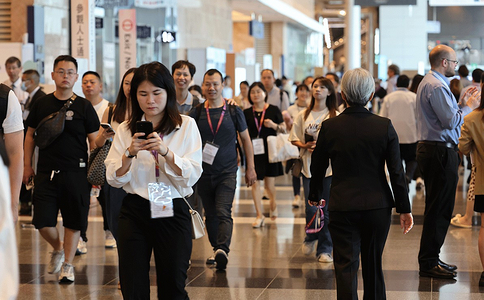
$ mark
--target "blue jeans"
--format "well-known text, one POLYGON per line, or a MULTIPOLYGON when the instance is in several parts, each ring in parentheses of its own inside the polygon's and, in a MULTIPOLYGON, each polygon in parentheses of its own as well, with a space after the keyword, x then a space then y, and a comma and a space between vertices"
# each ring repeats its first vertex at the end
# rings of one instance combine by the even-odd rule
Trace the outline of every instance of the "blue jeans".
POLYGON ((232 235, 233 228, 232 207, 236 186, 236 172, 213 175, 203 173, 197 184, 198 196, 201 198, 205 212, 206 219, 205 221, 209 240, 214 250, 221 249, 228 253, 232 235))
MULTIPOLYGON (((323 209, 324 215, 324 225, 322 229, 317 233, 306 234, 305 240, 304 242, 318 241, 316 253, 316 257, 323 253, 331 253, 333 248, 332 240, 329 231, 328 227, 329 221, 328 204, 329 200, 330 189, 332 178, 331 176, 329 177, 325 177, 323 181, 323 186, 324 192, 322 198, 326 200, 326 204, 323 209)), ((316 206, 310 206, 307 201, 305 201, 306 215, 306 224, 308 224, 316 212, 316 206)), ((303 180, 303 184, 305 199, 308 199, 309 191, 310 178, 306 178, 303 174, 302 176, 303 180)))

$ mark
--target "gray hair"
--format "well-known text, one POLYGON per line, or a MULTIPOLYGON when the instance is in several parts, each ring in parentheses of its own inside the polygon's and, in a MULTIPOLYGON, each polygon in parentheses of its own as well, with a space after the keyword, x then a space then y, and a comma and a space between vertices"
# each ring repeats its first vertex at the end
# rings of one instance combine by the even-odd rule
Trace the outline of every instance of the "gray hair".
POLYGON ((361 68, 350 70, 344 73, 342 80, 341 87, 342 92, 345 96, 346 101, 350 107, 355 105, 364 106, 369 101, 372 94, 375 90, 374 80, 370 72, 366 70, 361 68))

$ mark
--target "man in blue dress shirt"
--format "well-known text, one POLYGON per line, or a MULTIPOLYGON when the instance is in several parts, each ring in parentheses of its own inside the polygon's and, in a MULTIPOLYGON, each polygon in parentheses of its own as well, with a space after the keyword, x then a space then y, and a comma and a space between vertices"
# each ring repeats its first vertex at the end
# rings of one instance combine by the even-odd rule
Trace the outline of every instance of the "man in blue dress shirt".
POLYGON ((420 276, 428 277, 453 279, 456 275, 456 266, 445 263, 439 259, 440 249, 444 242, 453 211, 456 189, 458 181, 458 171, 459 157, 457 151, 457 145, 461 127, 465 116, 478 106, 478 100, 475 94, 463 107, 459 107, 449 87, 449 77, 454 76, 457 65, 456 54, 452 48, 444 45, 437 45, 429 54, 431 70, 423 79, 417 91, 417 136, 419 141, 417 148, 417 160, 425 181, 426 199, 423 228, 421 239, 419 256, 420 276))

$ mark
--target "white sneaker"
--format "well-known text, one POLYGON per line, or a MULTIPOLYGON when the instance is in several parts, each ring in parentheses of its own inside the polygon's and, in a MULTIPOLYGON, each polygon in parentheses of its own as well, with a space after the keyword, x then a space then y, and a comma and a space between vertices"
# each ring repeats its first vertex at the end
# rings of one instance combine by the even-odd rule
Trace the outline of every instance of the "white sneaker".
POLYGON ((73 265, 68 263, 64 263, 62 266, 60 275, 59 276, 59 282, 64 283, 70 283, 74 282, 75 277, 74 274, 74 267, 73 265))
POLYGON ((319 262, 324 263, 329 263, 333 262, 333 259, 330 253, 323 253, 319 255, 318 260, 319 262))
POLYGON ((300 195, 296 195, 295 194, 294 199, 292 203, 292 206, 295 208, 299 208, 301 205, 301 199, 300 195))
POLYGON ((302 249, 303 254, 307 256, 314 252, 316 248, 317 240, 313 240, 315 241, 305 242, 307 241, 303 242, 302 249))
POLYGON ((87 252, 87 242, 86 242, 80 237, 76 251, 76 255, 86 254, 87 252))
POLYGON ((116 241, 114 237, 111 232, 112 231, 106 230, 105 233, 105 248, 116 248, 117 246, 116 241))
POLYGON ((225 251, 221 249, 217 249, 215 253, 215 257, 216 267, 218 270, 225 270, 228 262, 228 256, 225 251))
POLYGON ((60 250, 58 251, 53 251, 51 255, 51 259, 49 263, 47 271, 50 274, 56 273, 60 271, 62 264, 64 261, 65 257, 64 250, 60 250))

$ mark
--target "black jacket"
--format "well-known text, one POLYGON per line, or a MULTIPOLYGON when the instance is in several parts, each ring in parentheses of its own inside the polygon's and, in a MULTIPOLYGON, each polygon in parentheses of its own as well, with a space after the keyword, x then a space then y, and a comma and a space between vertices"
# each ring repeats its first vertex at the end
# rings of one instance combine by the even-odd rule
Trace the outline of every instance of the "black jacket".
POLYGON ((410 213, 411 210, 408 195, 407 185, 400 155, 398 136, 390 120, 373 114, 363 107, 352 106, 348 108, 337 117, 326 120, 322 124, 315 149, 312 155, 310 192, 309 199, 317 202, 323 188, 322 182, 327 168, 331 159, 333 175, 328 206, 329 211, 359 211, 386 208, 396 206, 397 213, 410 213), (389 170, 392 191, 388 184, 385 172, 385 162, 389 170))

